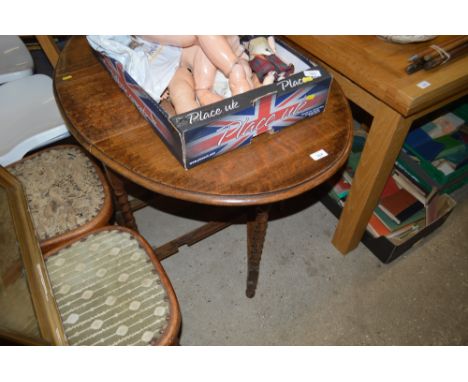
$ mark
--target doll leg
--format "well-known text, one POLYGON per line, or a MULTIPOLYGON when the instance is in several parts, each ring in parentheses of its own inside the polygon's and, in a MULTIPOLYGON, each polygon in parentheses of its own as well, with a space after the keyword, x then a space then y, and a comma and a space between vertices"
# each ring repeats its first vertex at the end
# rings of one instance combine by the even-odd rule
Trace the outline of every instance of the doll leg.
POLYGON ((213 91, 213 87, 217 69, 208 58, 202 49, 198 46, 198 50, 195 56, 192 70, 195 83, 196 95, 201 106, 203 106, 223 100, 223 97, 217 94, 213 91))
POLYGON ((225 36, 211 35, 207 35, 203 36, 198 36, 198 40, 199 44, 208 58, 214 65, 217 68, 222 71, 225 76, 229 79, 230 86, 232 94, 235 95, 252 89, 253 87, 252 83, 250 80, 252 72, 248 63, 245 59, 237 57, 227 39, 225 36))
POLYGON ((259 78, 258 77, 254 72, 252 75, 252 81, 254 88, 257 88, 261 86, 268 85, 273 83, 275 79, 275 72, 270 72, 264 77, 263 82, 260 82, 259 78))
POLYGON ((188 48, 182 48, 181 66, 189 68, 192 71, 195 85, 194 86, 199 103, 203 106, 209 104, 222 100, 223 98, 212 91, 216 74, 216 68, 207 57, 199 45, 195 45, 188 48))
POLYGON ((263 85, 267 85, 272 84, 275 80, 275 73, 274 71, 270 71, 264 78, 262 84, 263 85))
MULTIPOLYGON (((246 67, 243 63, 243 59, 234 65, 229 76, 229 86, 231 90, 233 96, 239 94, 243 93, 250 90, 254 87, 253 83, 249 80, 251 76, 251 71, 250 67, 246 68, 246 67), (250 76, 246 76, 246 72, 250 72, 250 76)), ((248 66, 247 62, 244 63, 248 66)))
POLYGON ((169 90, 171 101, 175 109, 177 114, 184 113, 199 107, 196 98, 195 93, 195 89, 194 80, 192 75, 187 68, 183 67, 177 68, 177 70, 169 84, 169 90))
POLYGON ((253 73, 252 78, 252 83, 254 88, 258 88, 258 87, 262 86, 262 84, 255 73, 253 73))
POLYGON ((198 36, 198 42, 201 47, 208 58, 214 65, 217 68, 222 71, 225 76, 228 77, 232 69, 233 65, 237 62, 238 58, 235 53, 234 53, 225 36, 215 35, 205 35, 201 36, 198 36))

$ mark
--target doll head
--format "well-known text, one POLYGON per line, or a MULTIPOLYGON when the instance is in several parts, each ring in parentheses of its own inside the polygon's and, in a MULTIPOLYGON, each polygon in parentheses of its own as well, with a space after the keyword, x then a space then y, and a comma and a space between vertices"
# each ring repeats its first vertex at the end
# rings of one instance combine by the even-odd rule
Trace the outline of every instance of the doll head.
POLYGON ((248 41, 248 47, 247 49, 249 53, 250 59, 258 55, 263 55, 268 56, 274 54, 274 53, 266 37, 256 37, 248 41))

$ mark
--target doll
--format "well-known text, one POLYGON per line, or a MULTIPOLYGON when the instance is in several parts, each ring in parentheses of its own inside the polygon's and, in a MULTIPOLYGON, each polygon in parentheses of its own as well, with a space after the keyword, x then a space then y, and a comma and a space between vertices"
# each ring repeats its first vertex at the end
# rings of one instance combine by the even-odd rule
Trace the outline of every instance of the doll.
POLYGON ((294 73, 294 66, 291 64, 287 64, 280 59, 276 54, 276 46, 273 36, 265 37, 261 36, 259 37, 250 37, 245 44, 249 53, 249 63, 252 70, 263 85, 271 84, 275 81, 281 80, 294 73))
POLYGON ((247 58, 237 36, 218 36, 214 35, 194 36, 181 35, 177 36, 153 36, 140 36, 145 40, 165 45, 172 45, 182 48, 182 54, 180 62, 180 67, 188 69, 193 74, 193 83, 189 81, 187 71, 177 71, 170 86, 170 92, 176 91, 177 95, 174 106, 178 114, 182 110, 188 111, 193 105, 193 92, 201 106, 222 100, 221 96, 214 92, 213 87, 217 70, 221 71, 228 80, 232 95, 236 95, 252 89, 253 85, 251 78, 252 74, 247 58), (181 90, 176 87, 183 84, 181 90))

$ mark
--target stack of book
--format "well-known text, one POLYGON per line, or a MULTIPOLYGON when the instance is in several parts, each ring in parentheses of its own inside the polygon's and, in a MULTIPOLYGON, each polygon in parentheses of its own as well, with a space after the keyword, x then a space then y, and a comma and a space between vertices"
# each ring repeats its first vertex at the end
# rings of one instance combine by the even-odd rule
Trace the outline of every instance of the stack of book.
MULTIPOLYGON (((385 237, 397 246, 409 239, 447 213, 454 207, 454 201, 449 196, 439 193, 430 178, 419 179, 405 161, 399 159, 387 181, 380 197, 378 206, 374 210, 367 227, 368 232, 375 238, 385 237)), ((346 201, 365 141, 365 136, 354 136, 353 147, 345 169, 341 177, 333 186, 329 194, 339 205, 344 206, 346 201)))
POLYGON ((380 198, 378 206, 375 209, 367 227, 369 232, 375 237, 385 236, 390 239, 401 241, 424 228, 438 218, 438 214, 434 212, 437 202, 438 195, 434 192, 427 193, 420 189, 407 178, 395 170, 388 179, 380 198))
POLYGON ((467 104, 453 112, 449 112, 418 128, 412 130, 408 135, 405 141, 404 146, 408 151, 424 161, 429 162, 432 166, 445 175, 449 175, 460 169, 468 164, 468 126, 466 122, 462 117, 468 106, 467 104))

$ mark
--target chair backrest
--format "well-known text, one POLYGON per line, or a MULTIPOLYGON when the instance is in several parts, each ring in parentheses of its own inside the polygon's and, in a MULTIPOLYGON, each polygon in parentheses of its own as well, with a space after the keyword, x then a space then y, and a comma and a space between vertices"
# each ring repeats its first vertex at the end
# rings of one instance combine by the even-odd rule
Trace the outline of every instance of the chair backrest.
POLYGON ((47 57, 53 68, 55 68, 59 58, 60 52, 54 40, 53 36, 47 35, 36 35, 36 38, 45 54, 47 57))
POLYGON ((0 335, 8 339, 25 344, 67 344, 59 312, 54 299, 51 286, 42 255, 29 213, 26 200, 20 183, 2 167, 0 167, 0 312, 0 335))

